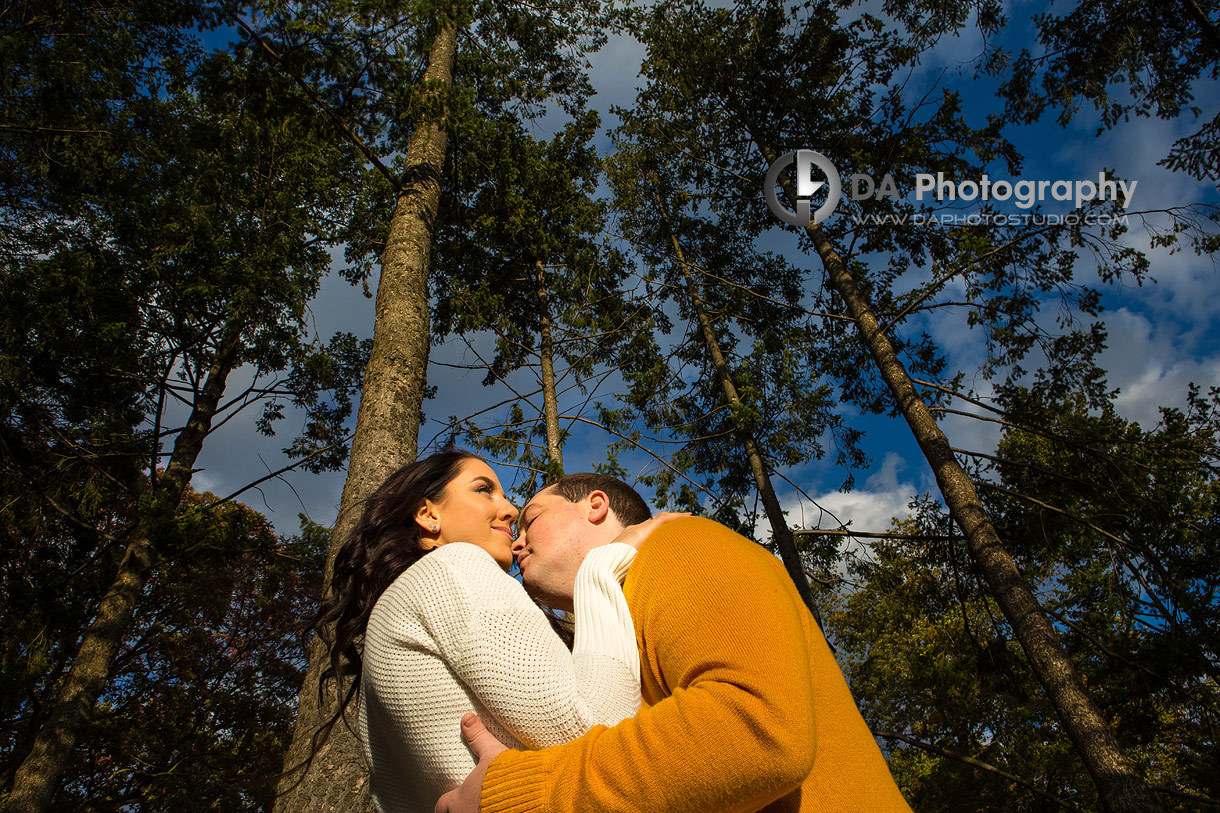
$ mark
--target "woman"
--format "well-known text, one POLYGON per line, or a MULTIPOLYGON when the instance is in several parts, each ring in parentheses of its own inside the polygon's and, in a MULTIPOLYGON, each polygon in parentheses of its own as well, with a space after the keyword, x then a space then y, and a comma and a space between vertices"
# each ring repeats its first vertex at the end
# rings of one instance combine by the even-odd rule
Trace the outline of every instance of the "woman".
MULTIPOLYGON (((322 684, 340 674, 354 678, 340 700, 340 709, 315 738, 314 752, 354 698, 359 708, 358 730, 371 773, 371 795, 384 812, 431 811, 438 796, 462 782, 476 762, 460 737, 460 717, 471 710, 509 747, 538 748, 574 739, 596 724, 611 725, 634 714, 640 704, 638 655, 630 616, 619 586, 636 548, 619 540, 590 552, 577 575, 575 642, 569 652, 544 613, 507 572, 512 563, 512 526, 517 514, 489 465, 468 452, 446 450, 398 470, 367 500, 359 522, 336 557, 331 589, 313 626, 322 634, 333 623, 334 635, 322 684)), ((639 544, 650 529, 637 526, 620 537, 639 544)))

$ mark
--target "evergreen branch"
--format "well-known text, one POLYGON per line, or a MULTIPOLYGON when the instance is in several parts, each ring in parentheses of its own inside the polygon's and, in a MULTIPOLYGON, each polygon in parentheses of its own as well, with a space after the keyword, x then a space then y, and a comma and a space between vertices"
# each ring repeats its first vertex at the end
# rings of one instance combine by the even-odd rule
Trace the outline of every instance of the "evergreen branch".
POLYGON ((1091 643, 1107 656, 1122 663, 1132 669, 1142 672, 1160 682, 1176 694, 1188 701, 1203 705, 1204 701, 1200 698, 1192 695, 1190 691, 1179 686, 1169 679, 1145 666, 1130 659, 1107 646, 1091 633, 1062 614, 1047 607, 1043 607, 1047 614, 1072 630, 1091 643))
POLYGON ((314 89, 286 65, 283 57, 270 46, 261 35, 257 32, 234 11, 226 9, 230 18, 235 22, 268 54, 321 111, 329 117, 332 121, 357 148, 361 153, 382 175, 389 183, 396 196, 401 192, 401 182, 393 173, 371 150, 364 142, 331 107, 324 102, 314 89))
POLYGON ((1038 787, 1031 782, 992 765, 971 757, 959 754, 905 734, 881 730, 872 730, 873 736, 903 741, 915 747, 946 758, 954 760, 997 776, 1027 789, 1042 798, 1067 810, 1077 811, 1079 808, 1038 787))
POLYGON ((1216 806, 1220 807, 1220 799, 1214 798, 1179 790, 1165 786, 1152 785, 1148 786, 1155 792, 1164 794, 1210 806, 1216 806))
POLYGON ((87 532, 94 533, 109 542, 118 542, 119 538, 81 519, 73 512, 62 506, 42 488, 38 489, 41 500, 70 523, 87 532))
POLYGON ((1179 0, 1188 15, 1199 28, 1203 39, 1214 52, 1215 57, 1220 57, 1220 33, 1217 28, 1195 0, 1179 0))
POLYGON ((109 473, 93 462, 99 455, 84 448, 65 435, 55 426, 46 423, 39 417, 35 416, 34 420, 43 431, 55 438, 61 443, 75 451, 77 458, 82 461, 123 493, 131 493, 131 489, 109 473))
POLYGON ((930 382, 920 379, 912 378, 913 383, 940 391, 953 396, 984 409, 1000 415, 1007 415, 1005 411, 997 407, 990 405, 952 389, 930 382))
POLYGON ((882 325, 881 330, 887 332, 914 309, 936 294, 944 284, 954 277, 964 272, 972 266, 976 265, 1003 251, 1013 247, 1018 241, 1038 236, 1044 232, 1048 231, 1053 227, 1047 226, 1033 232, 1023 234, 986 252, 980 256, 972 259, 953 268, 928 284, 928 288, 925 293, 917 297, 899 312, 882 325))
MULTIPOLYGON (((1133 542, 1110 532, 1090 521, 1073 513, 1030 496, 986 481, 976 481, 976 485, 1000 492, 1064 516, 1117 543, 1120 549, 1133 551, 1141 556, 1143 561, 1157 573, 1165 590, 1176 600, 1178 609, 1189 614, 1184 608, 1180 596, 1174 595, 1173 581, 1158 563, 1157 558, 1152 552, 1133 542)), ((1123 563, 1143 588, 1148 598, 1171 626, 1186 637, 1179 614, 1166 606, 1140 571, 1127 556, 1122 556, 1123 563)), ((1216 682, 1220 684, 1220 676, 1208 665, 1203 667, 1216 682)), ((1208 625, 1199 623, 1191 616, 1191 621, 1200 629, 1206 629, 1208 625)), ((1210 659, 1204 657, 1204 664, 1210 664, 1210 659)))
MULTIPOLYGON (((1137 439, 1115 438, 1092 438, 1078 439, 1002 419, 992 418, 946 407, 934 407, 929 407, 930 412, 956 415, 986 422, 996 423, 1006 428, 1022 432, 1076 448, 1107 463, 1119 462, 1115 456, 1104 451, 1093 448, 1092 443, 1104 443, 1114 445, 1133 445, 1145 442, 1144 438, 1137 439)), ((1122 460, 1123 465, 1136 466, 1151 471, 1151 465, 1135 460, 1122 460)), ((1006 416, 1004 411, 982 404, 978 405, 984 408, 1006 416)))
POLYGON ((81 129, 37 126, 25 126, 5 124, 0 124, 0 132, 8 132, 26 134, 84 135, 113 135, 109 130, 99 129, 81 129))
POLYGON ((953 452, 975 458, 987 460, 994 463, 1018 467, 1033 471, 1051 478, 1076 484, 1090 490, 1097 488, 1097 482, 1090 482, 1042 467, 1035 464, 1010 459, 975 451, 952 447, 953 452))
MULTIPOLYGON (((998 424, 1008 429, 1012 429, 1041 437, 1058 442, 1080 447, 1095 454, 1099 453, 1087 445, 1089 441, 1077 440, 1043 430, 1016 423, 1005 419, 993 418, 946 407, 932 406, 928 408, 930 412, 956 415, 971 418, 976 420, 998 424)), ((1124 442, 1119 439, 1113 442, 1124 442)))

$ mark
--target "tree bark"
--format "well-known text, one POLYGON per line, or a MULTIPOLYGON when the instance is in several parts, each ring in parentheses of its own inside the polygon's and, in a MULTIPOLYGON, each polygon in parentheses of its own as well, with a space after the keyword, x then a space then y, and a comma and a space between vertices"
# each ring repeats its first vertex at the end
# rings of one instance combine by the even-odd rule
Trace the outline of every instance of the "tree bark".
POLYGON ((813 599, 794 539, 774 489, 759 445, 755 437, 740 421, 739 412, 743 405, 716 335, 703 303, 700 288, 691 273, 679 241, 671 225, 666 207, 658 196, 656 200, 685 283, 688 297, 696 314, 702 337, 715 370, 717 381, 731 410, 735 434, 746 453, 753 477, 762 500, 782 562, 803 601, 821 627, 820 613, 813 599))
POLYGON ((90 720, 97 699, 108 682, 116 655, 129 630, 139 598, 148 579, 155 553, 155 541, 160 527, 171 520, 191 479, 193 466, 209 433, 229 374, 235 365, 241 343, 242 321, 235 317, 225 325, 202 388, 196 396, 188 422, 178 436, 167 467, 152 495, 149 509, 141 511, 113 582, 100 604, 97 615, 83 635, 78 651, 58 690, 50 715, 36 736, 31 749, 16 772, 5 810, 11 813, 39 813, 48 809, 79 737, 90 720))
MULTIPOLYGON (((1056 632, 1003 545, 968 475, 957 461, 947 439, 915 387, 898 354, 828 238, 818 226, 812 224, 805 229, 822 260, 832 289, 841 297, 884 381, 888 386, 934 474, 946 504, 965 537, 969 551, 1016 636, 1098 790, 1103 807, 1114 813, 1158 811, 1149 787, 1126 759, 1112 729, 1092 700, 1077 669, 1064 650, 1056 632)), ((781 174, 781 184, 790 202, 797 199, 791 179, 781 174)), ((767 162, 773 165, 779 154, 755 137, 767 162)))
POLYGON ((544 418, 548 459, 547 466, 549 474, 563 474, 562 450, 554 364, 554 352, 548 294, 545 278, 545 268, 540 260, 536 264, 538 275, 538 290, 540 337, 540 359, 544 408, 544 418))
MULTIPOLYGON (((382 259, 376 302, 373 347, 366 368, 349 465, 327 560, 324 593, 328 588, 335 555, 357 520, 364 500, 395 470, 415 460, 431 337, 428 304, 428 273, 447 145, 447 133, 441 121, 424 121, 413 134, 407 150, 407 175, 396 205, 382 259)), ((304 776, 293 772, 282 779, 274 809, 278 813, 352 813, 373 810, 368 788, 368 775, 358 741, 346 725, 336 725, 304 776)), ((327 662, 325 645, 315 637, 309 648, 309 665, 299 698, 298 715, 284 768, 299 766, 309 756, 314 731, 334 713, 333 692, 326 703, 319 703, 319 677, 327 662)), ((451 85, 457 38, 456 23, 445 23, 432 44, 423 83, 438 97, 451 85)))

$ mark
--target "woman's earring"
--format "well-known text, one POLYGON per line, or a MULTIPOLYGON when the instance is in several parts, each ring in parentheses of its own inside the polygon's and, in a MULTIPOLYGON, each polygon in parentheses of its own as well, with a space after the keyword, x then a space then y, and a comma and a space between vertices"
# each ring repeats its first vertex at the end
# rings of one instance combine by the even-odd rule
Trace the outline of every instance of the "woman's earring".
POLYGON ((430 526, 431 533, 432 532, 436 533, 439 529, 439 525, 434 524, 430 526))

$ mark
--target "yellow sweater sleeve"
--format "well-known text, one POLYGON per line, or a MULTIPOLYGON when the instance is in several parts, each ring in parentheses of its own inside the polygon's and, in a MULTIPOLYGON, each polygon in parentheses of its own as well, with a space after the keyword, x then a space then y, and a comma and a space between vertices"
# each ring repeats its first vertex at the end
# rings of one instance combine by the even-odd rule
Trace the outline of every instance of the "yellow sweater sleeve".
POLYGON ((572 743, 532 752, 508 751, 494 759, 483 783, 483 813, 590 810, 658 811, 666 813, 755 811, 797 789, 809 774, 815 757, 815 717, 808 642, 798 595, 773 555, 714 522, 695 518, 668 522, 645 542, 624 583, 640 646, 645 709, 612 728, 598 727, 572 743))

